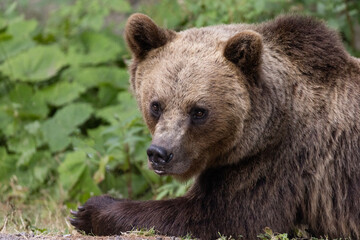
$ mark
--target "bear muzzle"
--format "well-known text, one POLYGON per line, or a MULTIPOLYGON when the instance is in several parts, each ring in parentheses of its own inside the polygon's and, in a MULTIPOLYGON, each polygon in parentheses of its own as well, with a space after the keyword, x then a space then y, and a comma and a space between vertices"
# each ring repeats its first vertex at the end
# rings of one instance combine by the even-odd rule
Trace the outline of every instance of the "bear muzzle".
POLYGON ((163 147, 152 144, 147 150, 147 153, 149 161, 155 173, 162 175, 166 174, 166 166, 173 158, 173 153, 169 153, 169 151, 163 147))

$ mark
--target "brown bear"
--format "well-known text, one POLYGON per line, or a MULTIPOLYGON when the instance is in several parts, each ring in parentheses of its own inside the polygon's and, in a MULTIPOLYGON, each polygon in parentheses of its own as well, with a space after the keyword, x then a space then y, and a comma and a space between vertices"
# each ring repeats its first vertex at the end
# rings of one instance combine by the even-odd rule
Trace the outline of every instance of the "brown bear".
POLYGON ((152 143, 147 152, 150 167, 159 175, 172 175, 181 181, 195 176, 195 183, 185 196, 169 200, 151 201, 136 201, 115 199, 108 196, 92 197, 72 215, 71 223, 79 230, 97 235, 113 235, 136 228, 154 228, 161 234, 179 236, 191 235, 203 239, 215 239, 221 234, 234 237, 242 235, 244 239, 254 239, 267 226, 277 233, 290 232, 296 225, 306 225, 314 236, 349 237, 360 240, 360 60, 350 56, 345 50, 337 34, 316 19, 300 16, 283 16, 258 25, 238 24, 214 26, 176 32, 158 27, 149 17, 136 13, 129 18, 125 30, 126 40, 133 54, 130 82, 145 121, 153 137, 152 143))

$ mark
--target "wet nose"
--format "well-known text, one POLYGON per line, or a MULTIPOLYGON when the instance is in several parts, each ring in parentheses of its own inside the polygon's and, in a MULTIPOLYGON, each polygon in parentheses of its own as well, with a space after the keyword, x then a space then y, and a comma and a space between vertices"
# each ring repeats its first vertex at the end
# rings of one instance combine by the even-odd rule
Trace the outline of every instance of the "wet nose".
POLYGON ((173 155, 172 153, 168 154, 168 151, 164 148, 159 146, 153 145, 151 145, 147 150, 147 154, 151 162, 157 164, 163 164, 167 163, 172 159, 173 155))

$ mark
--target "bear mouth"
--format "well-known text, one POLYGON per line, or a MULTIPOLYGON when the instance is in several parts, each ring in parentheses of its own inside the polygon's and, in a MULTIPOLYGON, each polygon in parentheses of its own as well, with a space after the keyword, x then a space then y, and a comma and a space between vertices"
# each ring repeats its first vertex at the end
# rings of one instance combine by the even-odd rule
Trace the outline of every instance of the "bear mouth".
POLYGON ((154 172, 159 175, 161 176, 166 174, 167 173, 163 170, 160 170, 154 169, 154 172))

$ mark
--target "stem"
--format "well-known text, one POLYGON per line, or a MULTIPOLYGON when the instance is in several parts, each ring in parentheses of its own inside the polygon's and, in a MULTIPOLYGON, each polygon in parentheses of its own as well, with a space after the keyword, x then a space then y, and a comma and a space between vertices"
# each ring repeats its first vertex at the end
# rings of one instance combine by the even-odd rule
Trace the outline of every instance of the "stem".
POLYGON ((351 19, 351 17, 349 13, 349 0, 344 0, 345 6, 346 6, 345 9, 345 13, 347 21, 349 26, 350 32, 350 45, 354 50, 355 48, 355 32, 353 23, 351 19))
POLYGON ((127 182, 127 186, 128 198, 131 199, 132 197, 133 190, 132 187, 132 166, 130 160, 130 153, 128 144, 125 144, 124 146, 125 156, 126 154, 125 160, 129 167, 128 172, 127 182))

